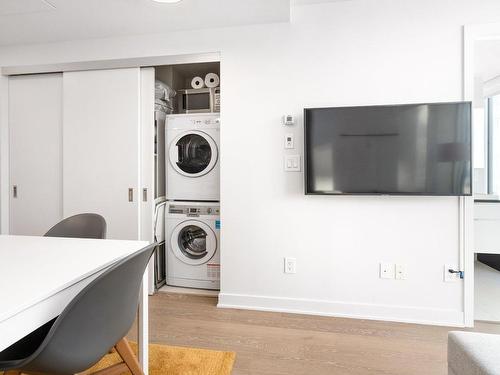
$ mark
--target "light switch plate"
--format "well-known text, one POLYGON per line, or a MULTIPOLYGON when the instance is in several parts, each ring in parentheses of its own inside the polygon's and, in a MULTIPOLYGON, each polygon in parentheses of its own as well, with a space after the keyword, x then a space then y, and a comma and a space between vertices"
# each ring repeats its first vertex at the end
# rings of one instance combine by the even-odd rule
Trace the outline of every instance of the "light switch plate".
POLYGON ((285 155, 284 160, 284 170, 288 172, 300 172, 301 170, 301 164, 300 155, 285 155))

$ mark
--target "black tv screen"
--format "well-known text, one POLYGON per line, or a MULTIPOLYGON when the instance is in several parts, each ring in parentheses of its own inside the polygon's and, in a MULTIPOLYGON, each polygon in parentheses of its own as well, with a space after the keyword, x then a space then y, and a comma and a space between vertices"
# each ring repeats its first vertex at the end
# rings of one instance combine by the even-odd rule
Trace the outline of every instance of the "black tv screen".
POLYGON ((446 103, 320 108, 304 109, 305 143, 305 178, 306 194, 381 194, 454 196, 471 195, 471 104, 468 102, 446 103))

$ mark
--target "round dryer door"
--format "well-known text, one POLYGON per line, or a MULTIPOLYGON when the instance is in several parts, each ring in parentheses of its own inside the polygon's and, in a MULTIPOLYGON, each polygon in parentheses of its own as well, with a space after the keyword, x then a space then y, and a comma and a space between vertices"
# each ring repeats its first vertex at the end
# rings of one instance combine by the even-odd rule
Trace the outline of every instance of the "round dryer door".
POLYGON ((214 140, 206 133, 199 131, 190 131, 181 134, 174 139, 170 146, 169 155, 171 164, 176 171, 184 176, 193 177, 198 177, 206 174, 210 172, 216 164, 218 156, 217 146, 214 140))
POLYGON ((176 257, 181 261, 190 265, 201 265, 209 261, 214 255, 217 249, 217 240, 214 232, 208 225, 200 221, 194 220, 189 220, 183 222, 176 227, 172 233, 171 238, 171 247, 176 257))

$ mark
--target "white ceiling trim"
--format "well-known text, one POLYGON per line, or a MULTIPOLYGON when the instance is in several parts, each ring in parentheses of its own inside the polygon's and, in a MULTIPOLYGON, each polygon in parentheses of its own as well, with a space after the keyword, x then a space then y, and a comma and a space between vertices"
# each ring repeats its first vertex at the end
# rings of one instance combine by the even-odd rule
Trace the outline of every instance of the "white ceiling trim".
POLYGON ((191 54, 177 55, 155 56, 135 58, 119 59, 99 60, 79 62, 72 62, 52 64, 16 66, 4 67, 1 70, 1 74, 6 76, 15 75, 19 75, 75 71, 128 68, 167 65, 172 65, 192 63, 216 62, 220 61, 220 52, 214 52, 212 53, 191 54))

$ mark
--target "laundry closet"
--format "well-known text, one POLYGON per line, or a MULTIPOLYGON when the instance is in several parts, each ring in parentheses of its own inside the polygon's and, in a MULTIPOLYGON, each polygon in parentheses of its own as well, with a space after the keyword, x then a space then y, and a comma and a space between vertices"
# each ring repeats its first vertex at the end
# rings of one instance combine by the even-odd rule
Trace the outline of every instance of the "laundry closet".
POLYGON ((219 249, 220 209, 219 135, 220 131, 220 66, 218 62, 155 67, 155 145, 156 221, 164 219, 164 224, 155 232, 156 240, 161 244, 156 254, 155 287, 158 288, 165 284, 169 286, 218 290, 220 286, 220 253, 219 249))
POLYGON ((41 235, 62 219, 79 213, 92 212, 102 215, 107 223, 107 239, 158 240, 159 246, 150 267, 149 287, 150 293, 164 285, 219 290, 220 248, 219 189, 220 73, 218 58, 194 57, 158 58, 105 62, 71 63, 51 67, 17 68, 6 69, 8 75, 9 169, 9 233, 20 235, 41 235))

